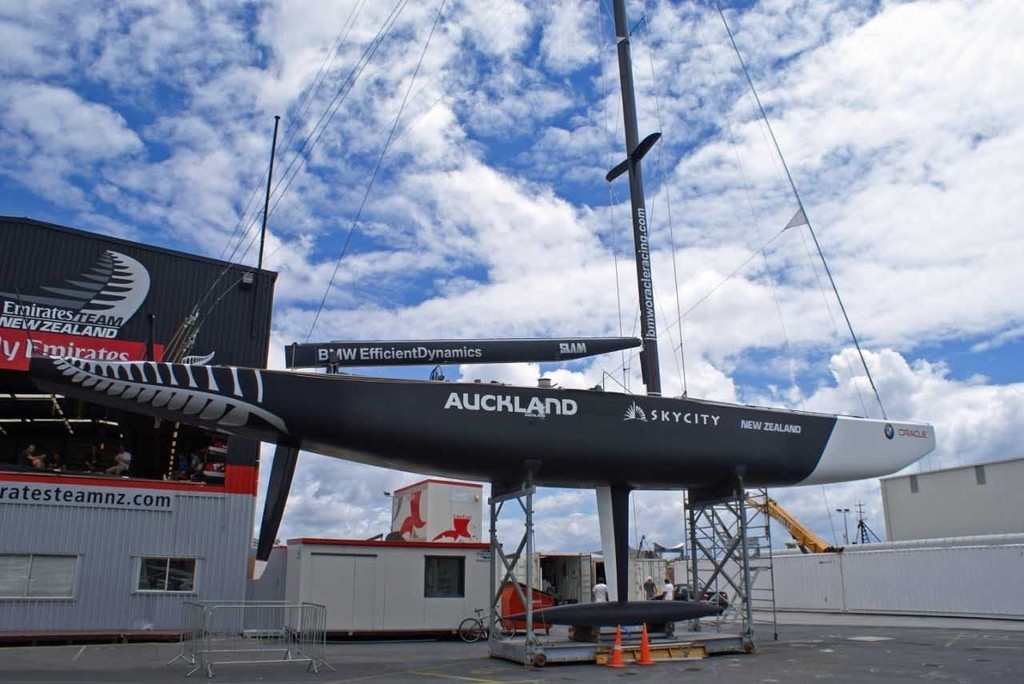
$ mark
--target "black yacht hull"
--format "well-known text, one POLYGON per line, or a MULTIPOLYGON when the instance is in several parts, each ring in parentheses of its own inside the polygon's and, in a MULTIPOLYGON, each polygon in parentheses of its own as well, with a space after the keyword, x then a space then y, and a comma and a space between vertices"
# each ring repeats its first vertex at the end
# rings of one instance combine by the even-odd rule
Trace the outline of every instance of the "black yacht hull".
MULTIPOLYGON (((611 625, 622 625, 661 624, 695 619, 717 615, 723 612, 724 607, 702 602, 664 601, 613 601, 563 605, 537 609, 533 611, 533 619, 535 623, 596 627, 611 625)), ((523 612, 503 617, 509 620, 525 620, 527 615, 523 612)))
POLYGON ((932 426, 742 406, 698 400, 639 396, 599 391, 512 387, 492 384, 428 382, 149 362, 114 363, 55 358, 34 358, 29 371, 39 388, 97 403, 342 458, 420 473, 507 484, 519 483, 528 467, 537 485, 573 487, 625 486, 631 489, 676 489, 715 485, 741 474, 747 486, 776 486, 844 481, 886 475, 907 466, 935 448, 932 426))

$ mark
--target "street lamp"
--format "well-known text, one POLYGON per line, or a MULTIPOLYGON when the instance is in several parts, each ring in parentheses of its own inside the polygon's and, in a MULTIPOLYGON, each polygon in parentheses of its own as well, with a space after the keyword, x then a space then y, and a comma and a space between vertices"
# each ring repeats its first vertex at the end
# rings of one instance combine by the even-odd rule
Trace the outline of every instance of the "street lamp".
POLYGON ((844 546, 849 544, 848 531, 848 525, 847 523, 848 515, 852 510, 848 508, 838 508, 834 510, 838 513, 842 513, 844 522, 844 546))

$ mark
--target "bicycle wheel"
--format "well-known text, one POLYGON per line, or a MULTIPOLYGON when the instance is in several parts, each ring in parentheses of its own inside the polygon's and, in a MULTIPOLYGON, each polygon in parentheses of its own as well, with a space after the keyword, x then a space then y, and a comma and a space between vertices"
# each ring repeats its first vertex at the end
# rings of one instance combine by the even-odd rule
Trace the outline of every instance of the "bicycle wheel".
POLYGON ((459 624, 458 631, 458 635, 464 642, 471 643, 478 641, 483 633, 483 626, 480 620, 476 618, 470 617, 465 619, 459 624))
POLYGON ((496 619, 497 624, 496 625, 500 638, 504 639, 513 638, 516 634, 516 630, 511 621, 499 616, 496 619))

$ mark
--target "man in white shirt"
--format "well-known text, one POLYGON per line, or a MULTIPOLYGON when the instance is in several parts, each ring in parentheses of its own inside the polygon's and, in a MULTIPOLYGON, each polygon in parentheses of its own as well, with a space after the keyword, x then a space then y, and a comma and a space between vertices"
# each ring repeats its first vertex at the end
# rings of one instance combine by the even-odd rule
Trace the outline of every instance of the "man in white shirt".
POLYGON ((105 470, 106 474, 121 475, 127 475, 130 469, 132 455, 128 452, 122 443, 118 448, 115 458, 115 464, 105 470))
POLYGON ((608 602, 608 588, 603 578, 598 578, 598 582, 593 586, 593 597, 595 602, 608 602))
POLYGON ((665 601, 673 600, 674 596, 674 586, 671 581, 667 578, 665 578, 662 590, 662 600, 667 600, 665 601))

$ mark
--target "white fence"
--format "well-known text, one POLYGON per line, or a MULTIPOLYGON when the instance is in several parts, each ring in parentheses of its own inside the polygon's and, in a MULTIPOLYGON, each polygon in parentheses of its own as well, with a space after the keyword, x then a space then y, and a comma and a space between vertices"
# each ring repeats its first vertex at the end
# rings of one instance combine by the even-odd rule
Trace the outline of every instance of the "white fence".
POLYGON ((205 668, 208 677, 213 677, 213 665, 239 664, 307 663, 307 671, 318 673, 322 666, 334 670, 324 659, 326 644, 326 610, 324 606, 310 603, 292 604, 277 601, 245 602, 225 602, 206 601, 184 603, 185 620, 187 633, 182 640, 180 653, 170 663, 181 660, 193 666, 186 676, 205 668))

